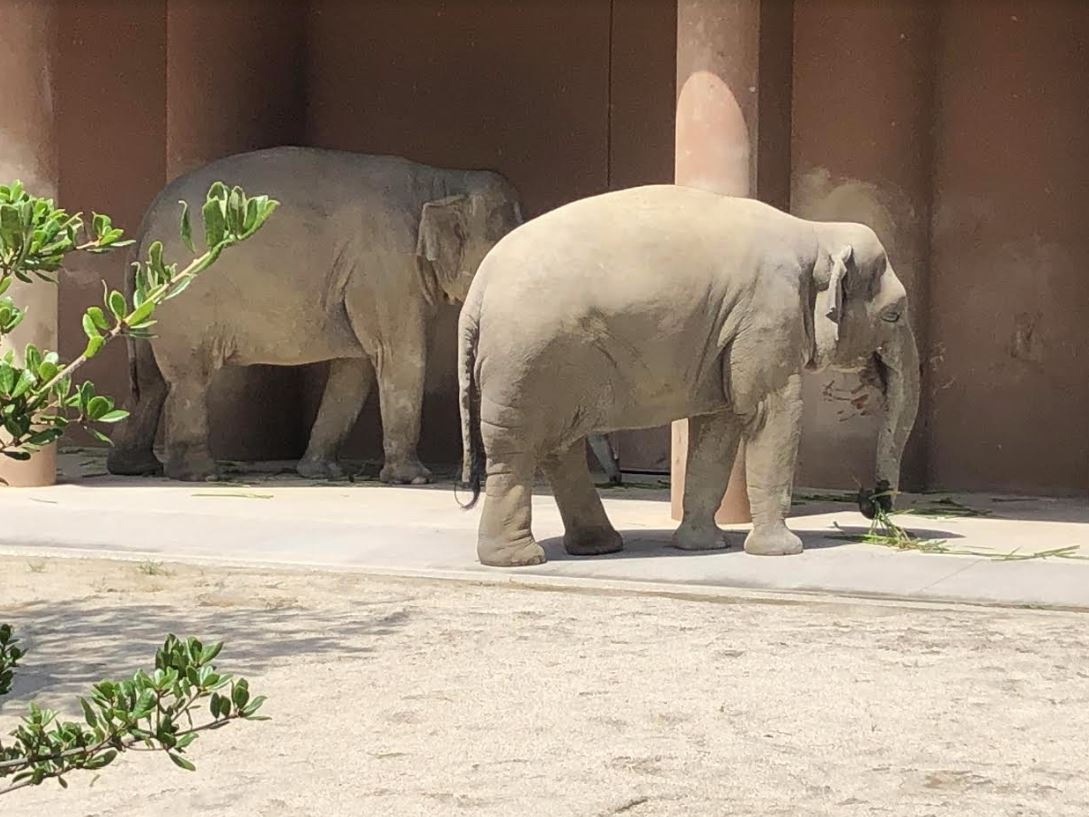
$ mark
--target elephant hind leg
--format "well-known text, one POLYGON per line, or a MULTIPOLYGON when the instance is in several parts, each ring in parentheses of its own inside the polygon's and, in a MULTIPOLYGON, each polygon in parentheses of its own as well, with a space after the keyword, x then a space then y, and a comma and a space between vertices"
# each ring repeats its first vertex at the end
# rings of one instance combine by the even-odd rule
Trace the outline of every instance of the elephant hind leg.
POLYGON ((297 468, 299 474, 306 477, 341 479, 347 475, 338 461, 338 454, 341 446, 353 427, 366 400, 375 378, 374 368, 369 358, 337 359, 330 362, 328 375, 318 413, 311 431, 308 447, 297 468))
POLYGON ((120 427, 107 457, 107 470, 114 475, 139 476, 162 473, 163 467, 154 454, 154 443, 168 390, 168 386, 156 362, 149 341, 136 341, 133 351, 136 381, 130 415, 120 427))
POLYGON ((516 447, 520 443, 509 439, 511 432, 504 430, 500 431, 484 422, 482 431, 487 458, 487 475, 484 501, 478 533, 478 557, 481 564, 503 567, 526 566, 540 564, 546 561, 544 550, 534 539, 531 530, 532 492, 537 463, 535 454, 516 447))
POLYGON ((686 550, 707 550, 727 547, 723 533, 716 524, 715 517, 724 496, 740 439, 740 427, 737 419, 731 412, 725 411, 717 414, 691 417, 688 422, 689 441, 684 485, 682 521, 672 538, 672 546, 686 550))
POLYGON ((587 463, 585 441, 581 439, 574 444, 546 458, 542 464, 550 483, 565 526, 564 543, 566 551, 573 555, 598 555, 620 551, 623 547, 622 536, 613 528, 606 515, 600 498, 594 487, 587 463))

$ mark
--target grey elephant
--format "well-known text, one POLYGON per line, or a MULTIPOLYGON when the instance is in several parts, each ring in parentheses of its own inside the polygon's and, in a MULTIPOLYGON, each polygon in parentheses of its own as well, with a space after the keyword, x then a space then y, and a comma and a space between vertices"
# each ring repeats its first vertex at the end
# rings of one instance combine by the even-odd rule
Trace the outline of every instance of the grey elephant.
POLYGON ((313 477, 341 477, 337 451, 352 427, 375 380, 379 390, 385 460, 380 477, 387 482, 420 484, 431 476, 417 456, 426 356, 426 329, 439 301, 463 301, 478 263, 497 240, 522 221, 516 189, 500 173, 437 168, 394 157, 300 148, 276 148, 226 157, 172 182, 156 199, 143 220, 137 243, 141 257, 152 238, 163 238, 165 257, 184 262, 192 256, 177 237, 178 200, 198 209, 211 182, 219 181, 278 199, 282 205, 257 236, 225 253, 214 268, 193 283, 184 296, 164 304, 157 312, 156 338, 149 343, 130 341, 131 413, 109 457, 108 468, 114 474, 146 474, 161 470, 152 448, 165 401, 165 475, 181 480, 204 480, 215 475, 215 464, 209 452, 206 395, 210 379, 220 366, 259 364, 292 365, 330 360, 328 379, 299 473, 313 477))
POLYGON ((678 549, 701 550, 724 547, 724 535, 714 521, 740 439, 744 439, 753 528, 743 543, 747 553, 773 555, 799 553, 803 543, 786 525, 801 425, 801 374, 803 369, 876 367, 887 405, 877 447, 876 477, 897 490, 901 457, 918 409, 919 367, 906 293, 874 231, 860 224, 807 222, 759 202, 671 185, 654 185, 609 193, 568 204, 522 225, 499 242, 482 263, 470 289, 459 322, 459 370, 465 474, 476 502, 486 475, 485 501, 478 532, 478 557, 485 565, 512 566, 542 563, 546 555, 531 534, 531 488, 538 465, 549 479, 564 523, 564 549, 578 556, 620 551, 623 539, 610 523, 588 474, 582 441, 590 433, 656 426, 689 417, 689 443, 682 520, 671 541, 678 549))

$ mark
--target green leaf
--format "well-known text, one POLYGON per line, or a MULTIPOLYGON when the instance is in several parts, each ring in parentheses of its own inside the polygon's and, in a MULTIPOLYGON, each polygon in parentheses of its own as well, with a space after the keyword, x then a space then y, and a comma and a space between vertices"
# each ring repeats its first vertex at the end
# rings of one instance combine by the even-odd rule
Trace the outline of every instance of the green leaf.
POLYGON ((183 769, 190 771, 195 771, 195 766, 191 762, 180 755, 172 753, 167 753, 173 763, 183 769))
POLYGON ((83 330, 88 338, 90 339, 101 338, 100 334, 93 318, 89 313, 85 313, 82 319, 82 324, 83 330))
POLYGON ((86 315, 90 317, 95 327, 103 331, 109 329, 109 324, 102 309, 97 306, 91 306, 86 310, 86 315))
POLYGON ((5 450, 0 451, 3 455, 17 461, 26 461, 31 458, 31 454, 28 452, 17 450, 5 450))
POLYGON ((154 301, 149 300, 136 307, 132 313, 126 318, 125 322, 129 327, 140 324, 150 316, 154 310, 156 305, 154 301))
POLYGON ((85 719, 89 726, 93 728, 98 727, 98 719, 94 710, 90 703, 84 698, 80 698, 79 700, 84 713, 85 719))
POLYGON ((3 295, 11 285, 12 279, 11 277, 2 277, 0 280, 0 295, 3 295))
POLYGON ((192 252, 196 252, 192 237, 192 230, 189 212, 189 206, 187 201, 183 200, 179 202, 181 206, 180 229, 180 235, 186 247, 192 252))
POLYGON ((226 235, 226 225, 223 210, 223 205, 220 200, 211 197, 209 192, 209 198, 202 209, 204 228, 205 242, 208 250, 212 250, 223 242, 226 235))
POLYGON ((22 369, 19 374, 18 379, 10 393, 12 398, 17 398, 21 396, 37 383, 37 379, 33 373, 26 369, 22 369))
POLYGON ((112 440, 107 436, 98 430, 92 427, 88 427, 86 430, 97 440, 107 445, 112 445, 112 440))
POLYGON ((113 409, 112 401, 103 396, 94 396, 88 402, 86 412, 89 418, 93 420, 99 420, 113 409))
POLYGON ((122 320, 127 311, 127 306, 124 295, 120 291, 112 290, 107 299, 107 303, 111 312, 118 321, 122 320))
POLYGON ((125 410, 117 409, 106 412, 103 416, 97 418, 97 422, 106 423, 115 423, 125 419, 129 416, 129 412, 125 410))
POLYGON ((95 357, 101 349, 104 344, 104 338, 100 337, 90 337, 82 355, 89 359, 95 357))

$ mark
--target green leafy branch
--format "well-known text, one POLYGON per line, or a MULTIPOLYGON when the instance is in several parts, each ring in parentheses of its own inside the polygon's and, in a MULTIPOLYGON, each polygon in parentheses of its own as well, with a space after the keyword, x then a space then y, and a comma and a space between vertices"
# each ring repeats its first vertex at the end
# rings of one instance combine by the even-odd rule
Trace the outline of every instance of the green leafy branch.
MULTIPOLYGON (((0 779, 11 777, 11 784, 0 790, 0 796, 53 778, 67 788, 66 774, 79 770, 98 771, 113 762, 124 751, 163 751, 175 765, 192 772, 196 766, 184 755, 199 733, 220 728, 235 720, 266 720, 257 714, 265 700, 264 696, 251 696, 247 680, 218 672, 212 662, 223 648, 221 643, 206 645, 191 637, 183 641, 171 634, 157 651, 152 672, 138 671, 131 678, 120 681, 103 681, 94 685, 91 697, 78 699, 84 715, 84 722, 59 720, 56 712, 32 704, 16 729, 10 733, 13 742, 6 746, 0 740, 0 779), (194 724, 193 715, 202 701, 207 701, 210 719, 194 724)), ((11 669, 22 654, 14 645, 9 626, 0 626, 0 695, 10 687, 11 669)))
MULTIPOLYGON (((116 423, 128 415, 115 407, 112 398, 97 394, 92 383, 75 386, 71 375, 111 341, 123 335, 140 339, 149 338, 156 307, 182 293, 198 275, 214 263, 225 249, 254 235, 279 204, 266 196, 248 197, 242 189, 217 182, 211 186, 201 211, 206 249, 183 268, 164 262, 162 242, 154 241, 148 248, 146 260, 134 262, 134 288, 131 303, 122 292, 104 286, 102 306, 89 306, 81 320, 87 343, 83 352, 69 363, 62 363, 56 352, 44 351, 28 343, 20 366, 12 348, 0 358, 0 429, 7 434, 0 438, 0 454, 18 460, 27 460, 36 451, 56 441, 71 423, 88 429, 99 441, 110 442, 92 423, 116 423)), ((61 267, 65 254, 76 251, 103 252, 129 244, 107 216, 94 214, 91 223, 92 234, 80 241, 85 228, 82 217, 55 207, 52 200, 30 196, 19 183, 0 188, 0 337, 11 332, 26 315, 6 293, 14 279, 27 283, 36 277, 53 282, 49 274, 61 267)), ((196 253, 187 202, 181 202, 180 236, 191 252, 196 253)))

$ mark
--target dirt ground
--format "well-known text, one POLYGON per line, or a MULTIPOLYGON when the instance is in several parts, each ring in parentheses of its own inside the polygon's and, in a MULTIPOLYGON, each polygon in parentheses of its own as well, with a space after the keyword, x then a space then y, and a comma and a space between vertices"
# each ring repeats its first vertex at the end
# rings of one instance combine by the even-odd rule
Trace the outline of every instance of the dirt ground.
POLYGON ((145 666, 166 632, 227 640, 219 666, 249 676, 256 693, 268 694, 269 722, 239 724, 201 737, 191 748, 197 773, 186 773, 156 754, 124 755, 90 788, 91 775, 72 776, 67 792, 52 784, 6 796, 0 806, 3 815, 192 815, 257 817, 285 815, 493 815, 497 817, 800 815, 986 816, 1089 815, 1089 616, 1069 613, 812 602, 727 602, 375 578, 349 573, 254 571, 127 562, 1 558, 0 617, 16 626, 29 651, 14 692, 0 710, 0 728, 7 732, 26 699, 68 706, 93 681, 145 666))

